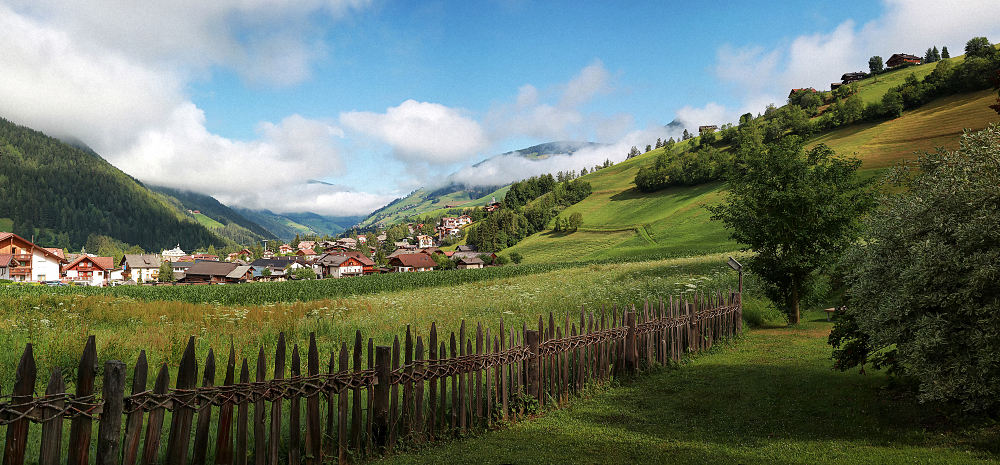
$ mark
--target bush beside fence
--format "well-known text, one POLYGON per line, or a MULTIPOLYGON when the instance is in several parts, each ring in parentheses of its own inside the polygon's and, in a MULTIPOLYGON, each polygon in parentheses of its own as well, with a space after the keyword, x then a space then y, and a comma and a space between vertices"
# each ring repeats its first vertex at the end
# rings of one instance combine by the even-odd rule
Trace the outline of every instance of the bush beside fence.
POLYGON ((407 328, 402 344, 397 336, 392 347, 376 346, 368 339, 366 365, 361 364, 365 351, 363 335, 358 330, 351 349, 346 342, 322 364, 313 333, 308 348, 292 347, 290 364, 283 334, 278 337, 270 380, 263 346, 258 356, 253 379, 246 358, 238 369, 234 350, 230 346, 224 382, 216 386, 215 353, 210 349, 205 360, 201 387, 197 387, 199 369, 192 336, 179 365, 174 389, 170 389, 170 371, 166 363, 159 368, 152 389, 148 389, 149 373, 144 350, 133 368, 131 394, 126 396, 126 366, 121 361, 106 361, 100 401, 94 393, 98 369, 94 336, 89 337, 79 366, 75 394, 66 393, 60 368, 53 370, 43 397, 35 397, 36 370, 31 345, 27 344, 18 367, 13 392, 0 403, 0 424, 7 425, 3 463, 22 464, 26 457, 31 424, 41 424, 38 459, 41 464, 62 463, 62 444, 68 443, 68 464, 88 463, 95 421, 97 425, 95 461, 101 464, 210 463, 223 464, 269 463, 316 464, 336 458, 340 463, 393 450, 402 441, 422 444, 473 429, 489 428, 499 421, 518 421, 538 406, 563 403, 591 383, 604 383, 613 377, 679 361, 683 353, 703 350, 742 331, 741 294, 734 292, 643 305, 642 310, 588 312, 582 307, 578 321, 567 314, 561 328, 550 312, 547 324, 540 315, 537 328, 509 328, 502 321, 496 334, 478 324, 474 332, 464 324, 446 339, 432 323, 426 342, 407 328), (65 420, 71 422, 68 441, 62 439, 65 420), (169 412, 170 428, 163 429, 169 412))

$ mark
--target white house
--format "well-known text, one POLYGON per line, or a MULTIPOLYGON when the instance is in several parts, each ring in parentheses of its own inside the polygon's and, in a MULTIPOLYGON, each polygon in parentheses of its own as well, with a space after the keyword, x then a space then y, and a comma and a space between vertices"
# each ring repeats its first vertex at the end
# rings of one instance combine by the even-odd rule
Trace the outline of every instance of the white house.
POLYGON ((114 257, 99 257, 82 254, 64 268, 65 278, 68 281, 83 285, 102 287, 108 285, 110 280, 113 279, 112 273, 115 269, 114 257))
POLYGON ((151 254, 125 254, 119 264, 122 269, 124 279, 130 279, 138 283, 145 283, 157 280, 161 263, 161 259, 159 255, 151 254))
POLYGON ((65 260, 61 257, 61 252, 56 254, 55 249, 48 249, 40 247, 12 233, 0 232, 0 254, 8 254, 13 255, 12 259, 20 265, 8 270, 9 279, 16 281, 33 282, 38 282, 50 280, 58 280, 60 276, 60 267, 65 260))
POLYGON ((179 248, 179 243, 174 249, 168 250, 163 250, 161 254, 162 260, 170 262, 174 262, 185 256, 186 254, 183 250, 179 248))
POLYGON ((428 248, 434 246, 434 242, 433 237, 427 235, 417 235, 418 245, 419 248, 428 248))

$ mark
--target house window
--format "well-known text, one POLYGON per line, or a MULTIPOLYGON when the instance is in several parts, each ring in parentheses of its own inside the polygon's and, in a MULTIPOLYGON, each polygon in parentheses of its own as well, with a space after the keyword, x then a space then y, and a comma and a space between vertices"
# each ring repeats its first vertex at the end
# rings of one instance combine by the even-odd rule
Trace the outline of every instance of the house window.
POLYGON ((37 280, 40 281, 45 281, 46 279, 46 275, 42 274, 41 274, 37 276, 37 280))

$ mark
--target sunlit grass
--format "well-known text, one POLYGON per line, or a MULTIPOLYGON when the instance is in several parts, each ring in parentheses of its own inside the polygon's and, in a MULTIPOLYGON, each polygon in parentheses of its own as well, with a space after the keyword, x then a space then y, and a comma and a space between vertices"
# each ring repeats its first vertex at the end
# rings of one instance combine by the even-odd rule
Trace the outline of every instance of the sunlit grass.
MULTIPOLYGON (((218 356, 226 355, 231 341, 239 358, 246 357, 253 367, 261 345, 269 355, 273 353, 279 332, 285 332, 289 346, 307 347, 309 333, 315 331, 322 361, 343 342, 352 343, 357 330, 378 344, 391 344, 393 336, 403 336, 408 323, 416 335, 427 337, 431 322, 437 322, 440 335, 457 330, 463 318, 472 329, 479 322, 496 334, 502 317, 508 325, 537 324, 538 316, 554 312, 562 322, 567 311, 578 317, 581 306, 599 311, 603 305, 610 312, 612 305, 641 305, 643 299, 657 299, 736 286, 736 276, 725 264, 725 254, 668 260, 579 266, 528 276, 493 279, 458 285, 299 302, 241 306, 225 306, 214 303, 143 301, 121 296, 39 295, 0 298, 0 385, 11 385, 17 361, 26 343, 33 342, 40 373, 47 373, 55 366, 74 371, 87 336, 96 335, 99 360, 118 359, 132 366, 143 348, 152 367, 164 362, 176 367, 189 336, 196 336, 198 358, 202 361, 212 347, 218 356)), ((217 380, 224 376, 224 364, 218 363, 217 380)))
POLYGON ((585 399, 574 399, 570 406, 502 430, 389 458, 387 463, 474 463, 478 464, 581 463, 700 463, 724 464, 818 463, 857 464, 884 463, 995 463, 1000 450, 997 425, 987 418, 967 417, 948 405, 917 404, 914 395, 888 388, 885 376, 875 371, 866 375, 832 370, 827 336, 832 326, 820 311, 804 312, 802 325, 749 330, 735 343, 721 345, 675 369, 662 370, 635 378, 585 399))

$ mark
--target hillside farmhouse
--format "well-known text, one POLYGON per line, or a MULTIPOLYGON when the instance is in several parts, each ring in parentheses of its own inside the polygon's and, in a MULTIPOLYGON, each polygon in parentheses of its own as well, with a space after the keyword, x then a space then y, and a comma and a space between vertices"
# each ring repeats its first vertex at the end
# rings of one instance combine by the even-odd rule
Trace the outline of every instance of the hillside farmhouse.
POLYGON ((886 66, 890 68, 894 68, 907 63, 920 64, 923 58, 914 55, 906 54, 894 54, 885 62, 886 66))

